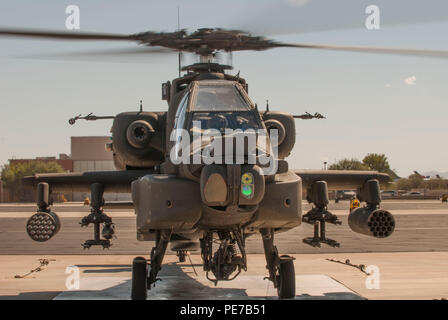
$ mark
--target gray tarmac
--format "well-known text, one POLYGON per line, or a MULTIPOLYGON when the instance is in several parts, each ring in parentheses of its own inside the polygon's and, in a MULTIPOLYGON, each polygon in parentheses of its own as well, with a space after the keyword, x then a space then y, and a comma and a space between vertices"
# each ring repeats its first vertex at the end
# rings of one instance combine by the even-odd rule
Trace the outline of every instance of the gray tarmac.
MULTIPOLYGON (((337 204, 331 203, 329 209, 340 217, 343 223, 341 226, 327 225, 327 237, 336 240, 341 244, 341 248, 334 248, 324 245, 320 248, 314 248, 304 244, 302 239, 313 235, 313 229, 311 225, 304 224, 287 232, 276 234, 276 244, 280 252, 297 253, 339 253, 348 252, 352 253, 373 252, 417 252, 448 251, 448 205, 437 201, 406 200, 402 201, 391 200, 382 202, 382 208, 389 210, 396 216, 396 230, 390 237, 383 239, 377 239, 352 232, 347 224, 348 201, 342 201, 337 204)), ((42 243, 35 242, 28 237, 25 232, 26 221, 35 211, 34 205, 0 205, 0 255, 20 254, 94 254, 124 254, 147 255, 154 242, 141 242, 136 239, 135 217, 133 211, 123 211, 111 210, 107 211, 116 225, 116 234, 117 238, 113 240, 113 246, 109 249, 104 250, 98 247, 93 247, 89 250, 82 250, 81 245, 84 241, 93 237, 93 227, 80 228, 79 222, 83 216, 88 213, 88 207, 77 204, 55 205, 54 211, 60 215, 62 226, 60 232, 50 241, 42 243)), ((247 238, 247 250, 249 254, 256 253, 264 253, 260 237, 247 238)), ((304 211, 309 210, 309 205, 304 203, 304 211)))
MULTIPOLYGON (((293 254, 296 276, 296 299, 339 299, 437 299, 448 298, 448 252, 408 252, 404 253, 344 253, 322 254, 293 254), (378 276, 376 286, 372 287, 367 285, 370 281, 368 276, 355 268, 345 265, 328 261, 329 258, 344 261, 348 259, 354 264, 377 267, 374 274, 378 276)), ((134 255, 0 255, 0 299, 130 299, 131 264, 134 255), (67 267, 79 267, 80 284, 79 288, 67 288, 66 283, 70 275, 67 271, 67 267), (39 265, 39 258, 51 259, 51 263, 40 271, 23 278, 15 278, 16 275, 24 275, 39 265)), ((200 257, 196 255, 191 256, 196 275, 188 260, 184 263, 178 263, 175 255, 166 256, 160 275, 161 281, 149 294, 149 299, 186 299, 190 300, 215 299, 219 300, 234 299, 240 300, 253 299, 276 299, 275 290, 269 282, 263 279, 267 274, 264 255, 251 253, 248 257, 248 270, 231 282, 219 282, 216 287, 206 279, 202 270, 200 257)))

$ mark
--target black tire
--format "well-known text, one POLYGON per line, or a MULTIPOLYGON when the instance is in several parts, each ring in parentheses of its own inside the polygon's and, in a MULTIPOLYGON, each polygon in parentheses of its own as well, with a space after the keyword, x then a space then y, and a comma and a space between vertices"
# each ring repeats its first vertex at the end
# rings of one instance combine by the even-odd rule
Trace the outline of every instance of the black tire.
POLYGON ((186 261, 186 254, 179 254, 178 256, 180 264, 181 263, 182 263, 186 261))
POLYGON ((296 294, 295 279, 295 273, 294 264, 292 259, 288 258, 280 261, 278 282, 278 295, 280 299, 289 299, 294 298, 296 294))
POLYGON ((147 296, 147 279, 148 269, 146 259, 142 257, 137 257, 133 259, 132 272, 132 279, 131 300, 146 300, 147 296))

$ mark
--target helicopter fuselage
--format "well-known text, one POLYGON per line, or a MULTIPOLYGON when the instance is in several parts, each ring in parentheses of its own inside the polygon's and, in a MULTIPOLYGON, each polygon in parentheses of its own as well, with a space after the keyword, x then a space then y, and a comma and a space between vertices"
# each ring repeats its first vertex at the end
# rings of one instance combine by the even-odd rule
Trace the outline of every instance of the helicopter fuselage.
POLYGON ((130 113, 120 114, 115 119, 113 127, 114 158, 118 160, 121 154, 128 156, 127 169, 135 168, 139 159, 129 157, 129 148, 138 147, 136 135, 142 133, 145 147, 138 150, 142 156, 152 148, 163 153, 163 160, 154 163, 161 158, 151 158, 154 172, 140 178, 132 183, 133 201, 137 216, 137 232, 139 240, 154 240, 159 229, 167 228, 178 234, 190 234, 199 230, 230 230, 234 228, 243 228, 245 236, 255 233, 261 228, 273 228, 278 231, 291 229, 301 223, 301 202, 302 198, 301 179, 290 170, 284 158, 290 153, 294 144, 295 134, 294 120, 291 115, 281 112, 260 112, 247 95, 247 85, 245 80, 217 72, 194 73, 175 80, 170 84, 169 109, 166 115, 159 113, 135 113, 132 123, 130 113), (268 129, 280 129, 280 141, 276 141, 274 153, 268 129), (166 131, 158 131, 162 126, 158 119, 166 120, 166 131), (116 145, 128 144, 122 153, 116 145))

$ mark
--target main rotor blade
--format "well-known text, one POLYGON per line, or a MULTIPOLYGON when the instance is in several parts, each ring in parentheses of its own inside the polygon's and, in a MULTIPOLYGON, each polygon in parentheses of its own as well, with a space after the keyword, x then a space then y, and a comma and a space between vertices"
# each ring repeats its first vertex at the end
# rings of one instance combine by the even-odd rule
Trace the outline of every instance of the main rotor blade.
POLYGON ((68 52, 56 53, 44 54, 21 56, 22 57, 66 57, 83 57, 83 56, 87 57, 92 56, 92 57, 99 56, 124 56, 128 55, 132 56, 141 55, 154 55, 173 54, 178 52, 167 48, 159 47, 140 46, 136 48, 114 48, 103 50, 82 51, 76 52, 68 52))
MULTIPOLYGON (((34 59, 66 60, 104 62, 113 62, 116 60, 111 60, 107 58, 143 58, 145 62, 157 63, 160 62, 160 58, 171 55, 177 54, 177 52, 170 49, 159 47, 140 46, 136 48, 117 48, 106 50, 85 51, 79 52, 71 52, 55 53, 31 55, 25 55, 17 56, 17 58, 34 59), (145 59, 147 57, 150 59, 145 59)), ((120 59, 119 62, 135 62, 135 60, 124 60, 120 59)))
POLYGON ((22 29, 4 28, 0 28, 0 36, 19 37, 42 38, 62 40, 120 40, 131 41, 136 40, 133 35, 113 34, 88 32, 68 31, 66 32, 62 31, 40 30, 22 29))
POLYGON ((401 55, 416 56, 434 58, 448 58, 448 50, 437 50, 415 49, 388 48, 376 47, 352 46, 326 45, 302 44, 298 44, 278 43, 274 47, 288 47, 292 48, 313 49, 319 49, 337 51, 352 52, 369 53, 384 54, 401 55))

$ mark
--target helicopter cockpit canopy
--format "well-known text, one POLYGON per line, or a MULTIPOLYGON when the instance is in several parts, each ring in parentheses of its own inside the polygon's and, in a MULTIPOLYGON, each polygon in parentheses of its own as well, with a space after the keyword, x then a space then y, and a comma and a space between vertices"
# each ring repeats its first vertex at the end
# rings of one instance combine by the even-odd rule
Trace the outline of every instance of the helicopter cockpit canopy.
POLYGON ((185 96, 181 101, 176 115, 175 124, 175 129, 186 129, 192 132, 201 133, 209 129, 215 129, 222 133, 227 129, 235 130, 239 129, 244 131, 248 129, 252 129, 257 130, 262 128, 258 113, 242 87, 237 82, 218 80, 200 81, 194 83, 191 92, 185 96), (187 112, 191 113, 189 119, 186 119, 187 112))
POLYGON ((250 102, 246 101, 239 89, 233 82, 225 81, 215 81, 218 83, 209 82, 203 84, 199 82, 196 88, 192 103, 191 111, 207 112, 222 111, 248 111, 250 108, 250 102))

